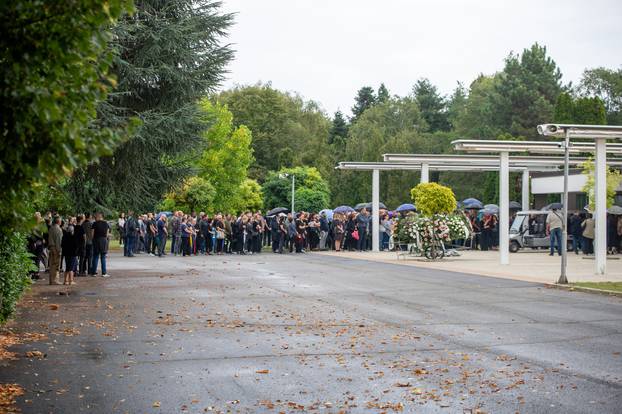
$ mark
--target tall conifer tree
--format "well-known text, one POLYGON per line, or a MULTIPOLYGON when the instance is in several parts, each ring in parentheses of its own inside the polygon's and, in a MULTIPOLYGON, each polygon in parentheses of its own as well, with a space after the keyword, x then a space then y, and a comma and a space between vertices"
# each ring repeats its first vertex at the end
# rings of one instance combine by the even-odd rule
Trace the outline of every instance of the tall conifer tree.
POLYGON ((70 188, 78 208, 85 210, 99 208, 122 209, 131 207, 142 210, 152 209, 165 193, 181 182, 192 171, 187 158, 201 154, 201 132, 206 128, 205 121, 200 118, 197 102, 202 97, 215 90, 222 80, 226 65, 234 56, 229 44, 222 43, 233 20, 232 15, 220 12, 220 3, 212 0, 136 0, 136 12, 132 15, 126 15, 114 29, 115 39, 111 46, 117 55, 114 68, 118 83, 117 89, 100 108, 101 122, 106 125, 124 124, 135 117, 141 122, 129 139, 117 148, 111 157, 106 157, 74 176, 70 188))

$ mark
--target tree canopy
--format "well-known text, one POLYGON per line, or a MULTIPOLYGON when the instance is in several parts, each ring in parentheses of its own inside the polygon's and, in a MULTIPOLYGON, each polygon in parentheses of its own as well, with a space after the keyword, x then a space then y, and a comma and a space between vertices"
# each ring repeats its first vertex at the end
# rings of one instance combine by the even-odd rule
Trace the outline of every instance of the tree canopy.
POLYGON ((9 231, 23 219, 25 214, 24 203, 30 199, 37 184, 56 183, 75 169, 102 155, 109 154, 122 137, 124 124, 100 125, 95 124, 97 106, 107 95, 117 82, 109 71, 113 61, 113 55, 107 46, 112 37, 108 28, 124 11, 129 10, 129 2, 119 0, 106 2, 82 0, 67 4, 63 2, 52 2, 44 7, 38 1, 3 2, 0 11, 2 22, 0 26, 0 59, 1 75, 0 124, 2 138, 0 142, 0 215, 5 229, 9 231))
POLYGON ((328 184, 317 169, 313 167, 300 166, 293 168, 284 168, 278 171, 270 172, 262 186, 265 208, 270 209, 277 207, 284 207, 289 208, 291 205, 292 175, 295 177, 295 205, 294 207, 296 211, 313 211, 317 212, 324 208, 328 208, 330 203, 330 192, 328 184))
POLYGON ((222 80, 225 68, 233 56, 232 50, 223 40, 232 22, 232 15, 220 12, 220 3, 212 0, 145 0, 138 3, 134 15, 125 15, 113 29, 114 36, 109 49, 115 56, 113 72, 118 80, 117 90, 99 107, 102 124, 116 126, 134 117, 140 120, 140 124, 129 139, 116 148, 112 156, 105 157, 76 174, 69 187, 79 210, 99 208, 110 210, 133 208, 137 210, 152 210, 166 193, 192 174, 193 161, 201 151, 203 126, 197 101, 215 90, 222 80))
POLYGON ((276 90, 268 84, 257 84, 250 86, 241 86, 225 91, 218 95, 217 99, 228 107, 233 115, 234 125, 245 125, 252 131, 253 137, 252 146, 255 159, 249 170, 249 177, 263 181, 268 172, 285 167, 317 163, 319 158, 323 156, 323 147, 327 140, 330 128, 330 122, 316 102, 303 100, 300 96, 292 95, 276 90))
POLYGON ((198 175, 211 183, 215 190, 215 196, 208 210, 212 212, 225 211, 231 209, 235 211, 241 210, 246 202, 242 197, 252 190, 246 180, 248 170, 254 159, 251 145, 252 139, 250 130, 244 124, 234 128, 233 115, 226 106, 219 103, 212 103, 207 99, 201 100, 201 106, 206 122, 213 124, 204 134, 206 148, 203 152, 198 163, 198 175), (242 185, 247 193, 242 195, 242 185))
POLYGON ((616 70, 599 67, 597 68, 585 70, 580 85, 579 90, 586 95, 600 98, 604 103, 607 114, 607 123, 614 125, 622 125, 622 67, 616 70))

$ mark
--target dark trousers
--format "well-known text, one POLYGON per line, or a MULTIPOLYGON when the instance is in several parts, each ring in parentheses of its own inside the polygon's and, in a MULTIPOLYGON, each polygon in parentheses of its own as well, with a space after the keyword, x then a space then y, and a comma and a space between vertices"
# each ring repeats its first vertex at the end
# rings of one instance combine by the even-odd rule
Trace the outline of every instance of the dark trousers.
POLYGON ((125 236, 124 255, 127 256, 133 256, 134 252, 134 246, 136 238, 133 234, 132 236, 125 236))
POLYGON ((359 238, 357 242, 357 249, 360 251, 366 250, 367 246, 367 237, 365 231, 365 229, 358 229, 359 237, 359 238))
POLYGON ((160 257, 164 255, 166 244, 167 239, 165 235, 161 235, 163 236, 157 236, 158 252, 158 256, 160 256, 160 257))
POLYGON ((493 237, 492 233, 492 229, 484 229, 481 234, 481 251, 485 251, 489 250, 492 246, 492 237, 493 237))
POLYGON ((581 233, 576 233, 574 234, 573 235, 573 248, 574 252, 578 254, 579 250, 583 250, 583 238, 581 233))
POLYGON ((85 274, 90 269, 92 260, 93 250, 93 245, 91 244, 86 244, 83 253, 80 257, 79 268, 79 274, 85 274))
POLYGON ((183 256, 186 256, 191 254, 191 250, 190 237, 182 237, 181 240, 183 256))
POLYGON ((97 240, 97 239, 93 241, 93 256, 89 273, 93 275, 97 274, 97 269, 99 261, 101 260, 102 274, 107 274, 106 261, 106 249, 105 251, 107 241, 105 239, 97 240))
POLYGON ((236 241, 236 247, 238 252, 240 253, 244 253, 246 246, 245 247, 246 241, 246 236, 243 234, 238 234, 236 241))
POLYGON ((586 254, 593 254, 593 239, 592 239, 585 237, 583 239, 583 253, 586 254))
POLYGON ((264 234, 260 233, 252 237, 252 251, 256 253, 257 253, 261 252, 262 246, 263 235, 264 234))
POLYGON ((151 253, 153 254, 155 250, 154 241, 154 236, 148 232, 146 232, 145 237, 145 252, 147 253, 151 253))

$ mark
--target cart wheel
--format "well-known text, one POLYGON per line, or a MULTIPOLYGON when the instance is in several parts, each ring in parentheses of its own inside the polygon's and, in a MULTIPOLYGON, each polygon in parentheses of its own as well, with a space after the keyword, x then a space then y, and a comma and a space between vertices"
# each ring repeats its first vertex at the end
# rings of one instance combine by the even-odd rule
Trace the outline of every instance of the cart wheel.
POLYGON ((509 249, 510 252, 515 253, 520 249, 518 242, 514 241, 513 240, 510 244, 509 249))

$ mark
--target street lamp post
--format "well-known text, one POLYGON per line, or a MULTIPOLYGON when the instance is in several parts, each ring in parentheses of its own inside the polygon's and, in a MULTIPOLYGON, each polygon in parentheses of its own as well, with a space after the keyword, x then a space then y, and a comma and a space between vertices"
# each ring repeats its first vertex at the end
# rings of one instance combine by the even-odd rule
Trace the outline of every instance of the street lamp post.
POLYGON ((283 174, 279 174, 279 178, 283 179, 287 178, 291 176, 292 181, 291 196, 291 212, 293 216, 295 212, 295 176, 294 174, 282 173, 283 174))
POLYGON ((295 212, 295 176, 293 173, 291 176, 292 180, 291 205, 291 210, 293 216, 295 212))
MULTIPOLYGON (((567 284, 568 282, 566 274, 567 270, 567 257, 568 219, 568 191, 569 169, 569 153, 570 149, 569 130, 566 130, 564 136, 564 169, 563 192, 563 203, 562 207, 563 211, 561 250, 561 267, 560 276, 558 280, 558 284, 567 284)), ((576 244, 576 241, 572 242, 576 244)))

